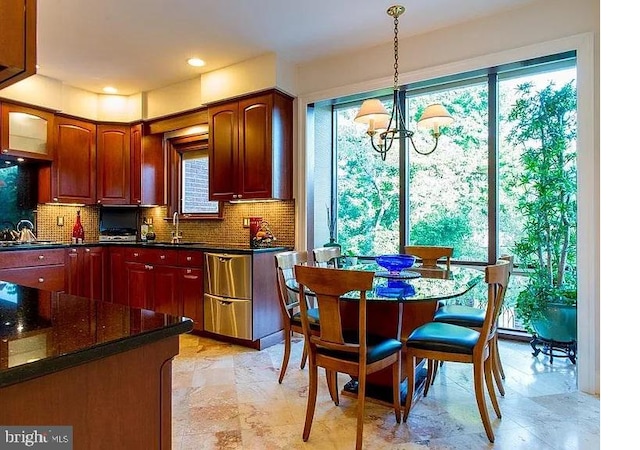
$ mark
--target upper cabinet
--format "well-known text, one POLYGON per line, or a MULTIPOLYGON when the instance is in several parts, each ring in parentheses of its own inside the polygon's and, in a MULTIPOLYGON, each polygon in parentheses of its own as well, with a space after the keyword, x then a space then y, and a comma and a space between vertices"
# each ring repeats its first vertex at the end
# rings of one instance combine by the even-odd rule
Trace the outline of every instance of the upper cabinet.
POLYGON ((126 205, 130 203, 131 195, 130 181, 131 177, 131 142, 129 125, 119 125, 97 124, 97 203, 108 205, 126 205))
POLYGON ((165 196, 164 171, 163 137, 162 133, 149 134, 146 125, 141 123, 131 126, 131 174, 130 178, 131 198, 131 203, 139 205, 166 205, 165 196))
POLYGON ((211 200, 292 199, 293 109, 293 98, 274 90, 265 93, 209 107, 209 153, 210 175, 209 196, 211 200))
POLYGON ((36 73, 36 0, 1 0, 0 5, 0 90, 36 73))
POLYGON ((54 114, 46 111, 3 102, 0 106, 0 144, 2 154, 40 160, 52 160, 52 147, 54 131, 54 114))
POLYGON ((96 204, 96 125, 91 122, 59 116, 54 119, 55 126, 52 164, 41 169, 39 188, 39 202, 47 202, 96 204))

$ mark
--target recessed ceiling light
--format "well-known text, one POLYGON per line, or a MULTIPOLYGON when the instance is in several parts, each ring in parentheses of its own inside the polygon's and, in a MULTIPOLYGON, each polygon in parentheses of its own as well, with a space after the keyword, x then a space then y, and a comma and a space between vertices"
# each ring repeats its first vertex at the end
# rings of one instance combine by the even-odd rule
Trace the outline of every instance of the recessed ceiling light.
POLYGON ((206 63, 202 59, 198 58, 189 58, 187 61, 188 64, 195 67, 201 67, 205 65, 206 63))
POLYGON ((107 86, 103 88, 103 92, 110 94, 115 94, 119 91, 114 87, 110 86, 107 86))

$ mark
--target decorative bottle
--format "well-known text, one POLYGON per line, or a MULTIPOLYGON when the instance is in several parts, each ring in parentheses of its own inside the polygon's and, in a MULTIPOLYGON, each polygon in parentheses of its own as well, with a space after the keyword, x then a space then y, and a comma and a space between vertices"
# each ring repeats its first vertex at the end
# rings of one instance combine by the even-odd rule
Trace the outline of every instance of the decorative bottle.
POLYGON ((80 210, 77 211, 76 221, 73 227, 72 236, 72 243, 82 244, 84 241, 84 230, 82 225, 81 222, 80 214, 80 210))

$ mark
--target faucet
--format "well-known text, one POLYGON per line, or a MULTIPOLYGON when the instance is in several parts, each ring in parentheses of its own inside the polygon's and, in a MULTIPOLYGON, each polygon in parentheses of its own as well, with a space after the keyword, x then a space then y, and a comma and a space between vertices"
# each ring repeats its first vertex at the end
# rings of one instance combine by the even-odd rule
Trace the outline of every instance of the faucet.
POLYGON ((179 215, 177 211, 173 213, 173 221, 174 231, 172 231, 172 243, 175 244, 179 243, 182 236, 181 232, 179 230, 179 215))

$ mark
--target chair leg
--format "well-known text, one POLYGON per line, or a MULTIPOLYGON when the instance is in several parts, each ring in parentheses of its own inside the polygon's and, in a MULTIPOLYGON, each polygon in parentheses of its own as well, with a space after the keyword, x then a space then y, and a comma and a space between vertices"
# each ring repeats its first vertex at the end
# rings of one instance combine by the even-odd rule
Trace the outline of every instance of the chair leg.
POLYGON ((307 359, 307 346, 305 341, 303 345, 303 350, 301 359, 300 368, 301 370, 305 368, 306 363, 307 359))
POLYGON ((309 381, 307 406, 304 429, 303 432, 303 441, 307 441, 309 437, 315 410, 317 393, 318 381, 317 366, 314 361, 310 360, 309 375, 309 381))
POLYGON ((355 445, 356 450, 361 450, 363 443, 363 433, 364 417, 365 401, 366 371, 362 371, 362 372, 358 374, 358 394, 357 417, 357 426, 356 447, 355 445))
POLYGON ((289 360, 290 356, 291 348, 291 334, 290 330, 285 330, 284 354, 283 358, 279 377, 278 382, 281 384, 285 375, 289 360))
POLYGON ((500 374, 500 378, 503 380, 507 379, 506 378, 505 373, 502 365, 499 351, 498 346, 498 338, 496 334, 495 341, 495 359, 497 362, 497 366, 500 374))
POLYGON ((325 368, 328 389, 331 397, 335 405, 339 407, 339 396, 337 384, 337 372, 328 370, 325 368))
POLYGON ((435 377, 435 373, 437 369, 438 361, 432 360, 427 360, 427 375, 424 386, 423 397, 426 397, 430 386, 432 385, 435 377))
POLYGON ((490 353, 488 357, 483 364, 485 376, 485 380, 487 388, 494 410, 499 418, 501 418, 501 413, 494 387, 493 372, 493 359, 490 353))
POLYGON ((444 362, 445 361, 439 361, 439 365, 438 363, 435 364, 433 373, 433 377, 431 379, 431 383, 429 384, 433 385, 435 381, 435 376, 437 375, 438 367, 442 367, 444 362))
POLYGON ((505 393, 504 386, 502 382, 503 377, 500 372, 501 363, 499 358, 497 340, 497 336, 491 340, 490 345, 490 353, 491 365, 493 373, 493 377, 496 385, 501 396, 504 397, 505 393))
POLYGON ((399 354, 398 359, 392 368, 393 372, 393 397, 394 409, 397 423, 401 422, 400 394, 401 365, 401 357, 399 354))
POLYGON ((406 358, 407 362, 407 377, 408 381, 407 390, 404 408, 404 414, 403 421, 406 422, 410 411, 415 387, 415 357, 407 352, 406 358))
POLYGON ((482 422, 489 441, 493 443, 495 439, 489 418, 484 392, 483 367, 483 363, 473 363, 474 381, 474 388, 477 404, 481 417, 482 422))

